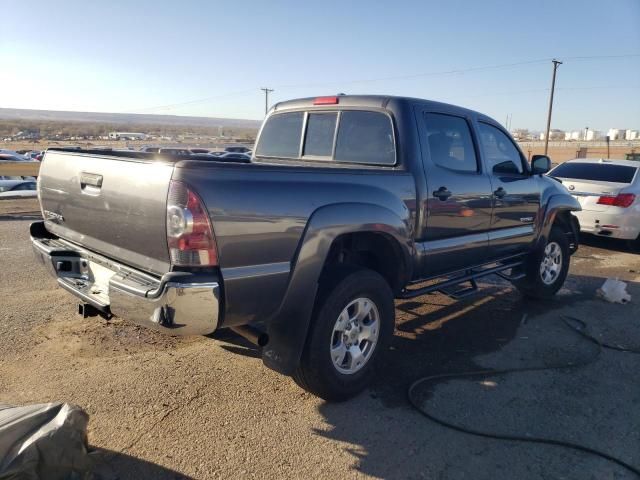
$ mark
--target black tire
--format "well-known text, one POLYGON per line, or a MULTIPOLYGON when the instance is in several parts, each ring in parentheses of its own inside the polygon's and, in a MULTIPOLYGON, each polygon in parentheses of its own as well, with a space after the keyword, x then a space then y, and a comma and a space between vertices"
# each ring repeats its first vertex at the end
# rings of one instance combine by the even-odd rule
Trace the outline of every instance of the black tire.
POLYGON ((640 235, 634 240, 627 240, 627 246, 629 250, 630 251, 634 253, 640 253, 640 235))
POLYGON ((358 394, 370 384, 375 375, 376 365, 386 350, 393 333, 395 321, 395 311, 393 294, 388 284, 382 276, 372 270, 348 267, 342 267, 324 276, 321 282, 306 343, 299 366, 293 376, 294 381, 305 390, 327 401, 344 401, 358 394), (331 347, 335 337, 334 327, 341 313, 350 303, 362 298, 371 300, 375 306, 379 315, 379 330, 377 340, 372 347, 370 355, 359 370, 348 374, 340 372, 331 357, 331 347))
POLYGON ((569 242, 564 232, 559 227, 552 227, 548 240, 546 245, 534 253, 531 253, 525 264, 525 278, 514 282, 515 286, 519 289, 524 296, 536 299, 548 299, 554 296, 564 283, 568 272, 570 260, 569 242), (552 282, 548 283, 544 281, 541 272, 541 265, 545 258, 545 249, 549 245, 554 243, 558 245, 561 253, 561 263, 558 274, 552 282))

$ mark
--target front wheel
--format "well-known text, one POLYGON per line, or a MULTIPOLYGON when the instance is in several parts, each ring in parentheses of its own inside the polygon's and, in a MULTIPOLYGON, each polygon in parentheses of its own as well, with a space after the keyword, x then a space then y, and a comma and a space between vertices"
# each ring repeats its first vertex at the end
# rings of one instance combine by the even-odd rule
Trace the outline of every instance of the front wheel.
POLYGON ((539 299, 547 299, 553 297, 562 286, 568 273, 570 259, 569 244, 567 237, 559 227, 552 227, 547 243, 544 248, 530 255, 526 262, 525 269, 526 278, 514 282, 517 288, 527 297, 539 299))
POLYGON ((395 315, 392 291, 383 277, 371 270, 346 268, 327 275, 321 284, 308 337, 300 364, 293 377, 297 384, 311 393, 329 401, 342 401, 354 396, 368 386, 374 377, 376 364, 393 334, 395 315))
POLYGON ((630 251, 634 253, 640 253, 640 235, 635 239, 631 240, 627 240, 627 246, 630 251))

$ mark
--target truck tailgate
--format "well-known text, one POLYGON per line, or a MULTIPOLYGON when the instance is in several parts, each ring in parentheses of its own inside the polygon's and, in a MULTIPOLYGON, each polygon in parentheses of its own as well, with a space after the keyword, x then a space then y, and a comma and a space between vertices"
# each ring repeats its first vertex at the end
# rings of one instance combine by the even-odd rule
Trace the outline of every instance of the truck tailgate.
POLYGON ((47 151, 41 166, 39 176, 39 196, 46 227, 51 233, 126 264, 157 274, 166 273, 170 267, 166 236, 166 204, 169 185, 173 170, 173 164, 137 158, 112 157, 79 152, 47 151))

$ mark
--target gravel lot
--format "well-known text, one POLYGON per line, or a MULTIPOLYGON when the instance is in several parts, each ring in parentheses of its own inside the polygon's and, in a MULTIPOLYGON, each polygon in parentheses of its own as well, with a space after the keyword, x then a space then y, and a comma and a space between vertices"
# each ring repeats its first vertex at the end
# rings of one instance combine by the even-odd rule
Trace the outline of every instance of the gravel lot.
MULTIPOLYGON (((406 388, 416 378, 434 373, 554 363, 591 354, 593 346, 581 340, 558 321, 562 313, 585 319, 594 333, 611 342, 640 348, 640 255, 628 253, 619 244, 590 239, 572 259, 571 275, 559 296, 547 303, 526 301, 506 283, 492 278, 484 282, 481 294, 457 303, 439 294, 397 303, 398 326, 388 359, 375 386, 351 402, 329 405, 299 389, 292 381, 263 367, 256 350, 235 335, 224 333, 211 338, 171 338, 136 327, 123 320, 82 319, 75 315, 76 300, 61 290, 33 259, 28 239, 28 224, 40 215, 35 201, 0 201, 0 251, 3 261, 0 285, 0 401, 17 404, 60 400, 79 404, 90 414, 89 442, 99 449, 100 473, 106 478, 405 478, 462 479, 543 478, 596 479, 633 478, 631 474, 600 458, 561 448, 504 442, 471 436, 436 425, 408 407, 406 388), (629 282, 632 304, 611 305, 595 297, 595 291, 608 276, 629 282)), ((465 426, 517 434, 527 433, 577 442, 608 452, 640 468, 640 422, 639 355, 604 351, 595 363, 583 368, 491 377, 491 387, 472 381, 451 381, 420 392, 425 407, 465 426)))

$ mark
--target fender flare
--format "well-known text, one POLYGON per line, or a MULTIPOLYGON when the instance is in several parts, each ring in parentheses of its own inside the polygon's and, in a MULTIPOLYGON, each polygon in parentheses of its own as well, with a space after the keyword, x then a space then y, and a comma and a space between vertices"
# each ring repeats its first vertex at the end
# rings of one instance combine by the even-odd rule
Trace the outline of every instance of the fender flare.
POLYGON ((315 302, 319 279, 331 246, 336 237, 343 234, 363 232, 383 233, 397 241, 402 253, 403 267, 410 277, 415 250, 411 234, 412 230, 408 213, 404 219, 392 211, 382 206, 365 203, 343 203, 324 206, 315 211, 308 222, 300 243, 283 300, 277 312, 267 323, 268 343, 263 349, 262 358, 265 366, 290 376, 298 365, 305 344, 315 302))
MULTIPOLYGON (((536 248, 546 244, 553 224, 559 213, 569 211, 579 211, 582 209, 578 201, 570 195, 562 194, 557 194, 549 197, 544 212, 538 224, 538 230, 537 241, 535 245, 536 248)), ((570 227, 575 229, 575 223, 570 227)), ((577 239, 577 232, 573 232, 576 234, 576 241, 577 239)))

